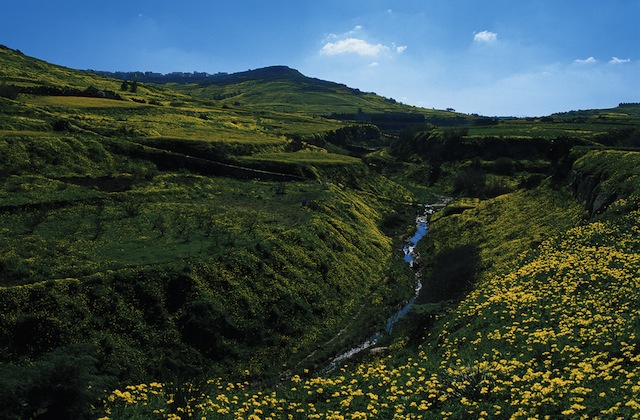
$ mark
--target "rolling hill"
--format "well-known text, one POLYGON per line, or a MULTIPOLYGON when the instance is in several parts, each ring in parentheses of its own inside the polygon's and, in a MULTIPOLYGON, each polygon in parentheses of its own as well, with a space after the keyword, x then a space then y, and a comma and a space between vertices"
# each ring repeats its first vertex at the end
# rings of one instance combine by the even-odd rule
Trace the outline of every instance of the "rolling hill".
POLYGON ((533 119, 498 119, 416 108, 336 83, 310 78, 285 66, 219 75, 85 72, 50 64, 6 47, 0 47, 0 414, 4 418, 468 418, 632 418, 640 413, 638 317, 638 204, 640 200, 640 105, 625 103, 614 109, 575 111, 533 119), (449 203, 431 218, 427 238, 418 245, 417 271, 423 286, 411 312, 378 342, 374 353, 363 352, 332 373, 326 370, 333 358, 373 335, 414 294, 416 273, 404 262, 402 248, 425 204, 445 199, 449 203))

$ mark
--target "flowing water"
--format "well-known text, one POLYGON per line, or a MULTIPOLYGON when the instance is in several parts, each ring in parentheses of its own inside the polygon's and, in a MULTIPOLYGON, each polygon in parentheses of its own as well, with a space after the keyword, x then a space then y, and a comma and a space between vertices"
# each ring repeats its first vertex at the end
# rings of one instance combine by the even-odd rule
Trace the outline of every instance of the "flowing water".
MULTIPOLYGON (((335 357, 330 363, 326 373, 333 371, 345 361, 357 354, 376 345, 376 344, 385 334, 389 334, 393 331, 393 326, 409 312, 420 292, 422 285, 419 271, 415 271, 415 284, 413 297, 401 308, 387 320, 384 331, 379 331, 359 345, 335 357)), ((403 248, 404 254, 404 259, 413 269, 417 256, 415 250, 417 243, 428 233, 428 219, 441 204, 425 205, 425 211, 416 217, 416 232, 407 242, 403 248)))

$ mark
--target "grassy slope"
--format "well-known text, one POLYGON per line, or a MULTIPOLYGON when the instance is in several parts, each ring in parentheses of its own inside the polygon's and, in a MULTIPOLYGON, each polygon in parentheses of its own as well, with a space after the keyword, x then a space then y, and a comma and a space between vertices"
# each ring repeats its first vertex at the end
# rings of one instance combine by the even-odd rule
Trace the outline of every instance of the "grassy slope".
MULTIPOLYGON (((411 196, 404 188, 374 174, 364 177, 368 168, 355 158, 318 151, 317 147, 286 155, 283 132, 317 133, 343 127, 341 122, 301 115, 274 113, 266 115, 238 107, 207 104, 163 87, 139 85, 137 93, 119 91, 119 82, 55 66, 0 48, 1 80, 23 87, 38 85, 84 90, 89 86, 120 93, 124 100, 71 96, 19 95, 16 101, 0 97, 0 198, 0 247, 2 373, 0 397, 9 403, 2 415, 31 416, 36 410, 87 409, 74 401, 94 392, 79 384, 85 374, 96 373, 91 382, 113 387, 112 378, 189 378, 204 372, 237 374, 248 367, 256 376, 277 377, 284 362, 314 364, 317 360, 305 357, 321 343, 329 341, 357 313, 367 326, 388 302, 403 299, 410 291, 410 276, 389 273, 395 263, 389 237, 378 227, 384 213, 392 210, 389 202, 376 199, 375 193, 402 203, 411 196), (188 159, 185 154, 233 162, 258 152, 295 167, 309 168, 324 181, 277 182, 204 176, 179 170, 188 159), (60 370, 65 373, 72 397, 26 391, 53 381, 60 370), (358 179, 357 190, 332 184, 358 179)), ((207 162, 197 161, 196 171, 207 173, 207 162)))
POLYGON ((601 136, 613 132, 640 127, 640 108, 636 106, 623 106, 610 109, 577 111, 566 112, 536 119, 528 118, 524 119, 502 120, 496 125, 476 126, 469 130, 469 135, 474 137, 491 136, 497 136, 523 138, 536 138, 564 136, 573 137, 578 137, 591 140, 597 140, 601 136))
MULTIPOLYGON (((12 212, 2 215, 3 248, 9 250, 2 258, 4 285, 27 284, 19 288, 2 289, 4 308, 22 308, 3 320, 3 335, 10 338, 30 316, 49 319, 60 336, 24 352, 29 357, 67 342, 83 341, 94 334, 119 337, 124 331, 107 326, 124 322, 149 331, 151 342, 162 341, 156 328, 161 327, 165 334, 179 327, 179 319, 188 309, 189 301, 172 301, 171 276, 178 276, 199 286, 185 291, 191 300, 213 295, 222 314, 245 335, 254 335, 256 343, 246 343, 248 347, 257 347, 263 341, 249 331, 265 323, 273 332, 263 331, 264 339, 288 349, 308 345, 307 340, 318 334, 319 328, 328 329, 354 308, 373 286, 380 287, 390 244, 373 223, 377 219, 376 210, 353 194, 324 189, 316 184, 288 184, 285 195, 275 195, 273 184, 256 182, 216 181, 195 177, 166 175, 157 177, 145 187, 94 202, 69 203, 62 208, 46 210, 38 224, 25 226, 25 217, 12 212), (145 319, 165 319, 160 326, 148 325, 126 310, 111 315, 99 300, 99 289, 115 287, 117 299, 111 304, 135 305, 145 319), (86 321, 65 325, 66 310, 56 314, 55 301, 69 293, 90 304, 71 311, 86 321), (143 290, 117 291, 133 280, 143 290), (345 254, 363 263, 344 265, 345 254), (51 292, 37 298, 33 295, 42 292, 43 280, 51 292), (357 288, 353 281, 361 276, 369 279, 357 288), (67 290, 67 283, 75 284, 80 279, 80 289, 67 290), (100 333, 93 331, 94 322, 104 323, 100 333), (351 219, 371 221, 364 225, 352 223, 351 219), (301 206, 301 198, 309 199, 309 207, 301 206), (153 296, 152 302, 145 302, 145 294, 153 296), (34 298, 40 310, 28 303, 34 298), (126 207, 125 203, 133 203, 140 207, 126 207), (295 336, 299 342, 285 343, 295 336), (275 312, 274 300, 282 314, 275 312), (346 291, 359 290, 358 294, 346 291)), ((21 351, 10 347, 4 352, 5 361, 20 357, 21 351)), ((15 338, 4 341, 5 345, 15 344, 15 338)), ((125 346, 124 351, 134 351, 136 346, 125 346)), ((152 357, 163 359, 167 356, 160 353, 152 357)))
MULTIPOLYGON (((483 260, 495 263, 485 269, 474 290, 435 322, 419 349, 371 359, 332 375, 296 376, 279 388, 259 391, 246 385, 212 381, 201 388, 208 391, 182 408, 189 412, 223 418, 250 416, 279 418, 285 413, 308 418, 598 418, 635 418, 639 412, 640 339, 638 335, 638 311, 640 258, 638 197, 640 185, 635 179, 628 186, 629 195, 621 196, 596 219, 586 219, 585 211, 574 203, 568 192, 541 187, 530 192, 510 194, 479 204, 474 210, 441 219, 432 226, 433 235, 449 235, 475 225, 474 234, 457 241, 479 243, 483 260), (517 234, 527 228, 527 238, 517 234), (501 246, 509 242, 509 250, 501 246)), ((128 387, 129 395, 114 391, 107 404, 111 412, 143 417, 148 410, 138 402, 150 397, 152 408, 168 414, 177 406, 166 403, 184 391, 157 383, 156 394, 150 394, 145 386, 128 387)), ((617 152, 590 152, 575 164, 580 170, 601 170, 601 165, 619 159, 617 152)), ((625 155, 628 165, 611 165, 609 175, 614 179, 627 177, 640 163, 638 152, 625 155)))
MULTIPOLYGON (((273 392, 214 379, 197 391, 180 387, 174 380, 195 375, 203 363, 238 372, 246 367, 252 375, 274 375, 286 360, 293 373, 301 373, 299 361, 320 343, 330 341, 350 316, 400 299, 408 279, 397 270, 385 278, 394 265, 390 240, 378 227, 392 211, 384 197, 403 202, 412 196, 405 189, 370 171, 359 160, 310 147, 290 154, 284 135, 306 135, 340 128, 345 124, 315 116, 331 112, 406 110, 392 103, 364 93, 346 102, 339 89, 314 96, 289 93, 283 98, 283 84, 245 84, 222 94, 238 93, 218 102, 202 91, 199 99, 162 87, 141 85, 137 93, 123 92, 124 102, 95 98, 25 96, 15 101, 0 98, 0 160, 3 184, 0 229, 3 253, 0 275, 4 281, 1 326, 4 362, 37 362, 32 368, 4 365, 0 394, 18 410, 41 407, 55 408, 55 396, 47 391, 58 371, 70 372, 70 395, 91 399, 78 390, 87 382, 112 387, 105 373, 127 378, 152 377, 166 381, 112 393, 105 409, 124 416, 146 418, 154 410, 191 410, 214 416, 264 415, 298 412, 300 416, 350 415, 357 418, 403 415, 502 417, 541 413, 552 415, 635 413, 638 391, 629 382, 638 372, 637 316, 625 303, 637 299, 637 196, 637 154, 626 152, 590 152, 577 161, 573 168, 602 181, 597 188, 613 200, 607 211, 575 228, 584 213, 563 193, 545 187, 459 205, 472 209, 433 222, 434 250, 474 245, 482 271, 475 289, 443 319, 439 307, 422 304, 401 331, 394 349, 420 338, 432 326, 419 353, 408 347, 397 356, 367 362, 329 377, 296 377, 273 392), (159 165, 184 153, 270 167, 298 167, 336 185, 233 180, 164 170, 159 165), (37 385, 45 388, 42 401, 23 401, 20 391, 37 385), (614 295, 618 306, 600 305, 589 296, 614 295), (302 108, 283 107, 283 102, 300 104, 302 108), (148 146, 171 149, 167 155, 148 146), (77 363, 83 371, 64 370, 77 363), (95 349, 76 347, 89 341, 95 349), (138 404, 145 395, 152 404, 138 404)), ((554 116, 554 121, 511 121, 487 128, 471 128, 466 136, 472 142, 502 133, 511 138, 581 137, 582 142, 629 147, 635 144, 637 108, 627 107, 606 111, 554 116)), ((39 84, 119 91, 119 82, 49 65, 0 48, 2 79, 21 86, 39 84)), ((422 192, 424 175, 414 159, 412 189, 422 192)), ((379 155, 380 173, 400 165, 379 155)), ((446 182, 464 162, 444 166, 446 182)))
POLYGON ((269 112, 324 116, 343 113, 354 114, 360 109, 366 113, 399 112, 412 112, 451 118, 456 115, 449 112, 428 110, 400 104, 393 100, 381 97, 373 93, 365 93, 340 84, 323 81, 307 77, 294 70, 285 68, 267 68, 228 76, 223 82, 214 80, 200 84, 169 84, 176 90, 190 94, 198 98, 210 100, 215 99, 227 106, 238 106, 256 110, 264 114, 269 112))

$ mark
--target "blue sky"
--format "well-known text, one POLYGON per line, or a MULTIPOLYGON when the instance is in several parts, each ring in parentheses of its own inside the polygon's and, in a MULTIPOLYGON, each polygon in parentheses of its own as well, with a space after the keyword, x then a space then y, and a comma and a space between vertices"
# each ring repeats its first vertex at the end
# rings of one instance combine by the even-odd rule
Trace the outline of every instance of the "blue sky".
POLYGON ((233 72, 273 65, 288 65, 309 76, 334 81, 413 105, 489 115, 539 116, 567 110, 614 107, 620 102, 639 102, 640 94, 640 0, 404 0, 226 1, 180 0, 92 1, 6 0, 0 16, 0 43, 53 63, 80 69, 116 70, 233 72))

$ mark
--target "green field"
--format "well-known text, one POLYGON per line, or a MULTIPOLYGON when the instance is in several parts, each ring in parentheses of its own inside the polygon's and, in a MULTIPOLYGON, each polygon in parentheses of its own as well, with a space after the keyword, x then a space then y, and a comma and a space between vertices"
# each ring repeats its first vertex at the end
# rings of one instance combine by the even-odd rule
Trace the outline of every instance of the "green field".
POLYGON ((626 103, 614 109, 575 111, 534 119, 497 119, 412 107, 338 84, 310 78, 285 67, 259 69, 192 84, 128 82, 56 66, 1 47, 0 65, 0 418, 326 418, 632 418, 640 412, 638 317, 638 203, 640 199, 640 106, 626 103), (417 247, 423 287, 411 311, 369 352, 363 352, 335 371, 326 372, 332 358, 371 337, 414 294, 415 274, 403 260, 402 242, 412 235, 420 205, 445 200, 449 204, 432 217, 428 235, 417 247))

